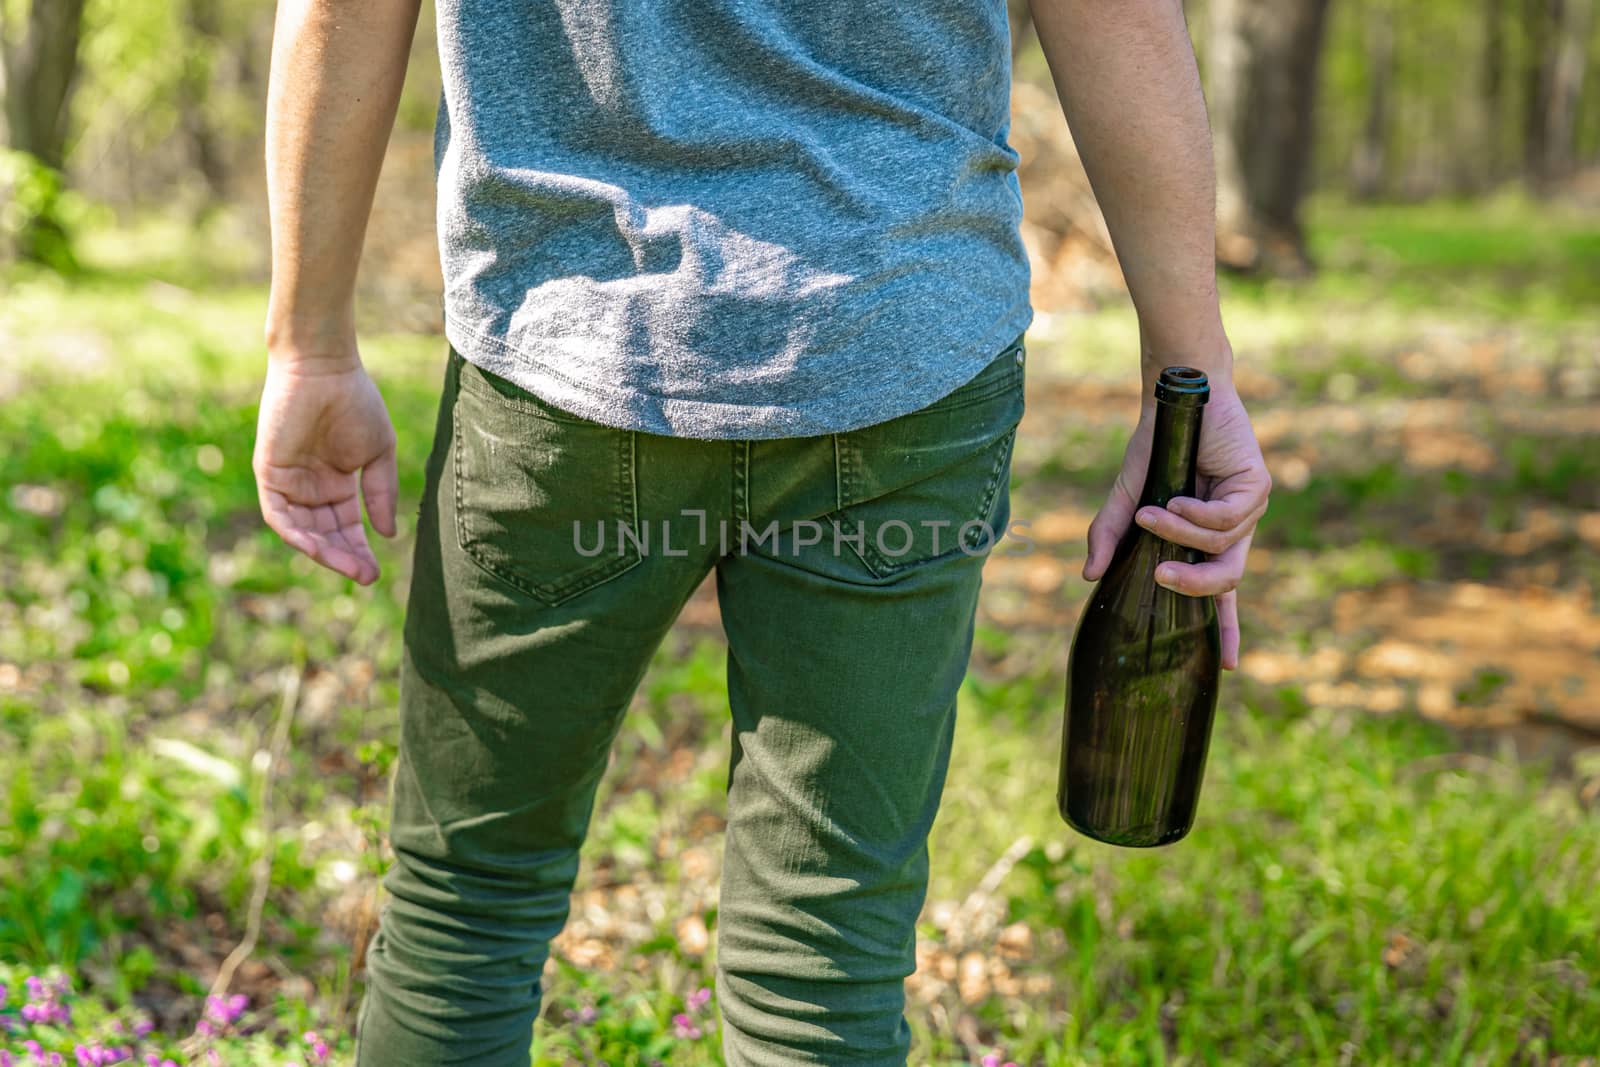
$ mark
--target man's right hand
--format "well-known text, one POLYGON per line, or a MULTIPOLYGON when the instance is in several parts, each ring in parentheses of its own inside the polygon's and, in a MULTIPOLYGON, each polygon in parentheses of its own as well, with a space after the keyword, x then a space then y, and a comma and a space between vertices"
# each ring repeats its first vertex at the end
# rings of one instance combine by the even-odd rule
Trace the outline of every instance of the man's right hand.
POLYGON ((373 527, 385 537, 394 537, 398 489, 395 432, 379 391, 357 359, 343 361, 271 359, 261 402, 253 464, 262 516, 287 544, 324 566, 367 586, 379 577, 379 566, 370 548, 362 520, 361 497, 373 527))

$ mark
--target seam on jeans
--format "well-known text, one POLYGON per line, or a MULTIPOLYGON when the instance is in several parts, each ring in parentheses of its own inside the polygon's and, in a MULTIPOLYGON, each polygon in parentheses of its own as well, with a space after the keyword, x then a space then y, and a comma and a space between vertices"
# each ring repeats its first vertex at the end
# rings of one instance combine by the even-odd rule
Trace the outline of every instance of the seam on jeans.
MULTIPOLYGON (((616 505, 618 512, 626 515, 628 526, 634 535, 638 534, 636 434, 632 431, 616 431, 618 435, 617 458, 621 474, 616 496, 616 505)), ((618 559, 618 565, 585 573, 568 580, 565 587, 547 582, 554 598, 548 601, 552 606, 556 606, 617 578, 643 562, 643 555, 629 547, 618 559)))
MULTIPOLYGON (((958 551, 970 557, 977 556, 976 552, 968 551, 972 539, 961 534, 962 528, 975 521, 987 524, 993 513, 993 507, 1001 480, 1001 474, 1010 456, 1017 429, 1015 424, 993 447, 995 457, 976 511, 976 515, 963 521, 955 530, 956 544, 953 549, 925 559, 917 559, 895 562, 884 557, 873 544, 867 544, 859 551, 851 541, 851 550, 876 577, 889 578, 910 569, 934 562, 958 551)), ((991 545, 999 540, 997 534, 991 541, 991 545)))
POLYGON ((843 459, 839 457, 843 450, 838 442, 839 434, 834 434, 834 512, 845 509, 845 469, 843 469, 843 459))
MULTIPOLYGON (((1020 338, 1006 347, 979 375, 942 400, 889 421, 911 420, 923 415, 952 413, 989 402, 1019 389, 1023 382, 1023 367, 1015 362, 1015 353, 1022 348, 1020 338), (962 394, 998 364, 1002 367, 997 381, 983 384, 981 391, 968 396, 962 394)), ((865 427, 858 431, 847 431, 835 434, 836 462, 836 478, 840 486, 835 508, 841 511, 860 502, 857 498, 858 491, 859 457, 851 438, 853 433, 863 433, 876 427, 865 427)))
POLYGON ((462 467, 461 428, 459 416, 459 403, 461 395, 458 378, 457 388, 452 400, 451 422, 452 430, 451 453, 453 472, 452 482, 453 516, 453 525, 456 533, 457 545, 467 556, 477 562, 474 556, 464 550, 467 540, 462 508, 462 467))
POLYGON ((629 431, 627 437, 627 471, 628 475, 623 493, 624 501, 628 506, 630 526, 634 534, 638 534, 639 499, 638 480, 637 432, 629 431))
POLYGON ((856 497, 860 490, 858 483, 859 448, 852 434, 841 435, 841 452, 842 460, 841 489, 839 506, 841 510, 856 503, 856 497))
POLYGON ((732 501, 734 520, 736 524, 748 522, 750 518, 750 488, 751 442, 747 440, 733 441, 732 455, 733 467, 732 501))
MULTIPOLYGON (((1001 473, 1010 456, 1017 431, 1014 427, 1007 435, 991 472, 986 494, 981 507, 979 519, 985 526, 989 526, 989 521, 993 516, 993 506, 998 493, 1001 480, 1001 473)), ((991 536, 989 548, 998 540, 998 536, 991 526, 989 530, 991 536)))
MULTIPOLYGON (((452 401, 452 457, 454 476, 455 525, 458 547, 464 556, 483 572, 548 607, 556 607, 632 569, 644 560, 638 549, 626 548, 613 560, 603 566, 597 565, 564 578, 536 585, 520 574, 491 562, 467 547, 469 540, 463 506, 462 456, 464 449, 461 426, 456 410, 462 391, 459 387, 452 401)), ((630 529, 637 535, 637 473, 633 452, 633 433, 584 421, 578 424, 606 430, 617 437, 616 459, 620 484, 616 490, 615 507, 619 513, 626 513, 630 529)), ((480 399, 492 404, 496 399, 479 395, 480 399)))
POLYGON ((1003 380, 972 395, 955 398, 954 393, 948 402, 942 401, 910 414, 912 415, 927 413, 958 411, 1005 394, 1015 387, 1017 377, 1020 369, 1013 361, 1003 380))

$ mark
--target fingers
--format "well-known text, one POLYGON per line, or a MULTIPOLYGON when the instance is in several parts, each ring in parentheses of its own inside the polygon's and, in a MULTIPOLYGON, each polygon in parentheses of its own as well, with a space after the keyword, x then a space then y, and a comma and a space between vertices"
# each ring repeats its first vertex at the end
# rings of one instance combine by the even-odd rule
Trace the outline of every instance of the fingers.
POLYGON ((310 534, 300 531, 301 538, 307 545, 299 550, 321 565, 355 581, 363 586, 370 585, 379 577, 380 569, 375 558, 366 544, 355 545, 340 531, 330 534, 318 533, 310 534))
POLYGON ((1117 545, 1131 523, 1136 506, 1136 497, 1129 490, 1123 473, 1119 473, 1106 502, 1092 521, 1088 531, 1088 555, 1082 574, 1086 580, 1097 581, 1104 573, 1110 563, 1117 545))
POLYGON ((339 503, 308 507, 290 502, 284 494, 264 488, 260 493, 261 508, 266 523, 290 546, 320 564, 363 585, 371 585, 377 578, 381 570, 367 542, 360 515, 360 507, 353 494, 339 503))
POLYGON ((1224 669, 1232 670, 1237 668, 1240 648, 1240 634, 1237 610, 1237 594, 1235 590, 1230 590, 1217 597, 1217 604, 1219 617, 1221 665, 1224 669))
POLYGON ((390 538, 396 536, 396 514, 398 491, 396 452, 391 446, 383 455, 362 469, 361 486, 368 518, 374 527, 383 537, 390 538))
POLYGON ((1202 562, 1192 564, 1173 561, 1163 562, 1156 568, 1155 579, 1159 585, 1185 595, 1194 596, 1219 595, 1236 589, 1242 579, 1250 544, 1253 534, 1247 534, 1220 554, 1202 562))
POLYGON ((1265 467, 1253 466, 1221 480, 1211 487, 1208 500, 1189 497, 1173 497, 1165 507, 1194 525, 1217 531, 1232 531, 1259 518, 1266 508, 1271 482, 1265 467))
MULTIPOLYGON (((1195 502, 1190 498, 1175 498, 1164 508, 1151 506, 1140 509, 1135 516, 1135 521, 1142 527, 1175 544, 1195 548, 1212 555, 1220 554, 1254 529, 1255 525, 1266 511, 1267 501, 1263 498, 1235 524, 1227 527, 1213 527, 1186 517, 1191 514, 1190 507, 1196 503, 1215 503, 1220 501, 1195 502), (1189 502, 1189 507, 1183 506, 1185 501, 1189 502)), ((1213 510, 1203 517, 1215 520, 1228 513, 1213 510)))

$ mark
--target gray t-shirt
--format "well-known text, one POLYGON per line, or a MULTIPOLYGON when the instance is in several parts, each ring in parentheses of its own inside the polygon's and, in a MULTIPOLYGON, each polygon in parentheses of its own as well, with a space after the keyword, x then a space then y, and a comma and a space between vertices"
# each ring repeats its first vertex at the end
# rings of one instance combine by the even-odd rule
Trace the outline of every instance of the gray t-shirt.
POLYGON ((1030 326, 1029 267, 1018 228, 1023 207, 1009 143, 1010 45, 1005 0, 437 0, 443 91, 435 146, 447 337, 464 358, 579 416, 628 429, 697 438, 773 438, 843 431, 883 421, 934 402, 968 380, 1030 326))

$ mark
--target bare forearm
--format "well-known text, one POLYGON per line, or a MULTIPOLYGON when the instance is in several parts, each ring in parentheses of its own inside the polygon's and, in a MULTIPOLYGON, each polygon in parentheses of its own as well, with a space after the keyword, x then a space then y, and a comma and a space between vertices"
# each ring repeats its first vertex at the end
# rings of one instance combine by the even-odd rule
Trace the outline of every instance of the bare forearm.
POLYGON ((354 359, 353 291, 359 259, 378 175, 394 120, 420 0, 281 0, 277 14, 267 106, 266 161, 272 248, 272 282, 266 327, 267 345, 274 358, 354 359))
POLYGON ((1033 18, 1071 131, 1110 232, 1140 323, 1146 377, 1153 379, 1160 367, 1179 361, 1202 367, 1215 379, 1231 379, 1231 356, 1219 317, 1215 269, 1215 174, 1207 117, 1194 55, 1179 0, 1033 0, 1033 18))

